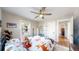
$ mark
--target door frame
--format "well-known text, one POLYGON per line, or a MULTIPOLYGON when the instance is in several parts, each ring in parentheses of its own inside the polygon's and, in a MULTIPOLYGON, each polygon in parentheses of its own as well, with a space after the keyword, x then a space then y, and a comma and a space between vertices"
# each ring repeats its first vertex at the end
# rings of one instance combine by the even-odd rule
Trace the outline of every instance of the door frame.
POLYGON ((73 44, 73 17, 65 19, 61 19, 57 20, 57 43, 59 40, 59 23, 62 22, 68 22, 69 24, 68 23, 68 28, 70 28, 69 32, 70 30, 68 38, 71 44, 72 42, 73 44), (70 25, 70 26, 69 27, 69 25, 70 25))

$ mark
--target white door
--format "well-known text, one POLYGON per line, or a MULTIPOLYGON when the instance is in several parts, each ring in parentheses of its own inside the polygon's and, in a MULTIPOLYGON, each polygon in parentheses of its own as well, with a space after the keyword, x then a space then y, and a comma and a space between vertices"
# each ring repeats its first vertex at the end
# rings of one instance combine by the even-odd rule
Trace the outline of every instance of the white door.
POLYGON ((73 43, 73 17, 71 17, 71 18, 59 20, 57 20, 57 41, 59 41, 60 31, 60 25, 59 27, 60 23, 64 23, 65 27, 64 25, 65 31, 65 38, 66 36, 70 43, 73 43))
POLYGON ((71 44, 72 42, 73 44, 73 18, 70 18, 68 24, 68 38, 71 44))

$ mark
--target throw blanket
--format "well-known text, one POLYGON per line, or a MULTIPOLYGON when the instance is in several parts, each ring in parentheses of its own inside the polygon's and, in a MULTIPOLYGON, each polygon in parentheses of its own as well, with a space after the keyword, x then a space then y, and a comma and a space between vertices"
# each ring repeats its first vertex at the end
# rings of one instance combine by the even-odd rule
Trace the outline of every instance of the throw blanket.
MULTIPOLYGON (((31 47, 29 44, 30 47, 27 49, 30 51, 52 51, 54 46, 54 44, 52 44, 51 40, 44 38, 46 37, 35 36, 33 37, 28 37, 29 40, 31 44, 31 47)), ((24 47, 21 41, 22 40, 16 39, 11 39, 11 41, 7 42, 5 47, 5 51, 27 51, 26 47, 25 49, 24 47)))
POLYGON ((5 51, 27 51, 23 46, 20 40, 18 39, 11 39, 11 40, 7 42, 5 47, 5 51))
POLYGON ((30 51, 52 51, 54 46, 54 44, 52 44, 51 40, 44 38, 46 37, 35 36, 31 38, 29 38, 31 43, 32 43, 32 47, 29 48, 30 51))

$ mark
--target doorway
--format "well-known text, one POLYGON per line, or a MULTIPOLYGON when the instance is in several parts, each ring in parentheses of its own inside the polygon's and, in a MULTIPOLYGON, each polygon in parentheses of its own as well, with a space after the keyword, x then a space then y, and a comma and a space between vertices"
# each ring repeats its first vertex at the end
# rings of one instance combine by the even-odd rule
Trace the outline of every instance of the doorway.
POLYGON ((57 39, 58 43, 65 46, 69 46, 70 43, 73 44, 73 18, 68 18, 70 19, 66 19, 58 20, 57 23, 57 39), (68 43, 69 43, 69 44, 68 45, 68 43))
POLYGON ((61 34, 60 35, 61 37, 65 37, 65 28, 61 28, 61 32, 60 30, 61 34))

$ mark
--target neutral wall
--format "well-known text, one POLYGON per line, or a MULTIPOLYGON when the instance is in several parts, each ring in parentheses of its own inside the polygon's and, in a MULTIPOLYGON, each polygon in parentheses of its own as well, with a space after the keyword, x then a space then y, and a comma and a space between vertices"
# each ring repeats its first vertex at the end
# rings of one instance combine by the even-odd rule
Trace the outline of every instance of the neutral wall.
MULTIPOLYGON (((35 24, 36 26, 36 23, 27 19, 13 14, 8 12, 2 11, 2 20, 3 18, 2 23, 2 30, 8 29, 8 30, 13 32, 13 38, 20 38, 21 35, 22 37, 22 32, 21 34, 22 30, 21 27, 22 29, 22 24, 25 23, 28 27, 29 25, 29 33, 31 36, 32 32, 32 27, 36 28, 35 24), (6 22, 7 24, 8 22, 12 23, 16 23, 17 25, 17 27, 15 28, 9 28, 6 26, 6 22)), ((35 32, 34 32, 35 34, 37 33, 35 32)))
POLYGON ((37 29, 36 31, 38 23, 34 21, 22 20, 20 22, 21 27, 20 31, 21 30, 20 32, 24 32, 25 33, 25 32, 25 31, 22 31, 22 29, 24 25, 28 26, 28 32, 27 31, 26 34, 27 32, 29 36, 30 35, 36 35, 37 33, 37 29), (33 30, 34 28, 34 32, 33 30))
MULTIPOLYGON (((52 20, 46 20, 42 22, 39 22, 39 32, 44 34, 46 36, 55 40, 56 41, 58 41, 59 38, 58 33, 59 35, 59 31, 58 28, 59 30, 58 25, 60 25, 56 23, 61 20, 62 20, 62 21, 66 19, 60 19, 56 20, 50 19, 52 20)), ((69 21, 69 25, 68 28, 69 26, 68 30, 68 34, 69 40, 72 44, 73 40, 73 39, 71 35, 73 34, 73 31, 72 33, 73 29, 72 25, 73 26, 72 20, 73 22, 72 18, 68 18, 66 21, 68 20, 69 21)))
POLYGON ((56 39, 56 33, 57 35, 56 27, 57 29, 56 24, 56 20, 46 20, 42 22, 39 22, 39 25, 40 33, 42 33, 46 36, 54 39, 55 41, 56 39))

